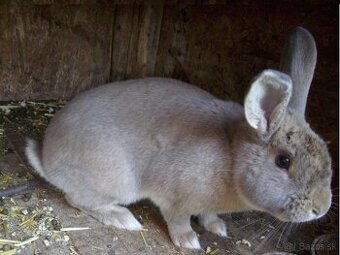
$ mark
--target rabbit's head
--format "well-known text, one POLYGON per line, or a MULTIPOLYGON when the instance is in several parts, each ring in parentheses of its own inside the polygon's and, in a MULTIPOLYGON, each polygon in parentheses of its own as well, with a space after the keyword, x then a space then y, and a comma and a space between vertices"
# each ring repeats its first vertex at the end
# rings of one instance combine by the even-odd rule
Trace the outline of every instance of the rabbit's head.
POLYGON ((327 212, 331 204, 331 161, 326 144, 307 124, 304 117, 307 97, 316 62, 316 48, 314 40, 308 31, 302 28, 297 28, 291 34, 287 42, 281 61, 281 72, 270 70, 265 71, 255 78, 247 95, 244 103, 247 135, 240 136, 243 141, 239 147, 236 164, 235 179, 239 195, 248 206, 257 210, 266 211, 282 221, 301 222, 319 218, 327 212))

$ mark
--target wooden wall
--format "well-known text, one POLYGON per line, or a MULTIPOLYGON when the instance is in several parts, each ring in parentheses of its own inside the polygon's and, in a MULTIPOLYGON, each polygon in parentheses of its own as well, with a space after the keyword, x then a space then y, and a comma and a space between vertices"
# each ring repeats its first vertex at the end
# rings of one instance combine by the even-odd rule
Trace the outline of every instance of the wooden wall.
POLYGON ((338 165, 338 37, 338 2, 332 0, 268 1, 174 1, 81 1, 39 0, 13 1, 0 1, 0 101, 32 99, 46 99, 69 98, 84 90, 110 81, 147 76, 163 76, 176 78, 193 83, 222 98, 227 98, 241 102, 252 77, 265 68, 274 68, 278 66, 281 51, 287 32, 296 26, 304 26, 312 32, 316 40, 319 53, 316 73, 308 103, 308 116, 312 125, 327 140, 331 141, 330 146, 337 169, 338 165))
POLYGON ((19 1, 7 1, 10 3, 0 5, 0 100, 46 99, 67 98, 86 88, 100 84, 109 80, 111 56, 110 56, 112 36, 112 21, 113 17, 112 10, 99 5, 43 5, 23 4, 19 1))

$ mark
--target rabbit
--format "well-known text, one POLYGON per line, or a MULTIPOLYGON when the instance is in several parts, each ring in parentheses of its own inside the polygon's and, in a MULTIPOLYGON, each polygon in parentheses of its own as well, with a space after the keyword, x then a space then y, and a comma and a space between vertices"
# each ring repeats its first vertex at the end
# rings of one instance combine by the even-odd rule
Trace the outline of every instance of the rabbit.
POLYGON ((246 211, 265 211, 283 222, 303 222, 317 219, 326 214, 331 204, 331 160, 326 144, 309 126, 304 117, 308 93, 316 63, 316 46, 312 36, 305 28, 297 27, 289 36, 282 57, 279 70, 267 69, 258 74, 253 80, 243 106, 234 102, 222 100, 195 86, 169 78, 145 78, 116 82, 91 89, 77 96, 55 115, 48 127, 41 148, 35 141, 28 139, 25 153, 30 163, 43 178, 61 190, 70 204, 105 224, 118 228, 137 231, 142 229, 142 225, 125 206, 143 199, 149 199, 158 207, 166 222, 171 240, 179 247, 191 249, 201 249, 197 235, 192 228, 190 221, 192 215, 198 216, 198 221, 205 229, 223 237, 227 236, 226 224, 217 214, 246 211))

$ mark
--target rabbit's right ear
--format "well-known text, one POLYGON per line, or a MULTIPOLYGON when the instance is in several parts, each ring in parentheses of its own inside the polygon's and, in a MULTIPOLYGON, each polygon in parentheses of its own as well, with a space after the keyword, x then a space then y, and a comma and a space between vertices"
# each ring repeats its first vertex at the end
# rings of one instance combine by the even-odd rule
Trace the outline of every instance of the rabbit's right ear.
POLYGON ((247 95, 244 102, 245 116, 248 124, 258 132, 264 138, 269 138, 280 126, 286 114, 289 101, 291 97, 292 89, 292 82, 289 76, 280 72, 272 70, 265 70, 255 78, 247 95))
POLYGON ((302 117, 304 117, 307 99, 308 94, 311 83, 313 76, 316 63, 317 55, 317 51, 315 42, 313 36, 305 29, 301 27, 296 27, 290 34, 286 42, 281 58, 280 67, 280 71, 284 72, 290 76, 293 82, 293 91, 291 100, 289 106, 293 111, 302 117))

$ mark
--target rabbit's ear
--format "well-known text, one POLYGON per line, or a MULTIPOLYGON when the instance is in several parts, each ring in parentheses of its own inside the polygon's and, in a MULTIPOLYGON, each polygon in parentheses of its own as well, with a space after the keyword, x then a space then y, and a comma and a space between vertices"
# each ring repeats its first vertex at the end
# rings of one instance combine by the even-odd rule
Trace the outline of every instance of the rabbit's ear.
POLYGON ((272 70, 265 70, 256 77, 251 86, 250 90, 246 96, 244 106, 246 119, 250 126, 257 130, 262 135, 265 137, 270 137, 279 127, 286 113, 292 90, 292 82, 289 76, 280 72, 272 70))
POLYGON ((288 106, 299 115, 304 117, 307 99, 308 94, 311 83, 313 76, 316 63, 317 55, 317 51, 314 39, 312 35, 305 29, 301 27, 296 27, 290 34, 286 42, 283 53, 281 57, 280 70, 290 76, 293 82, 293 91, 291 100, 288 106))

